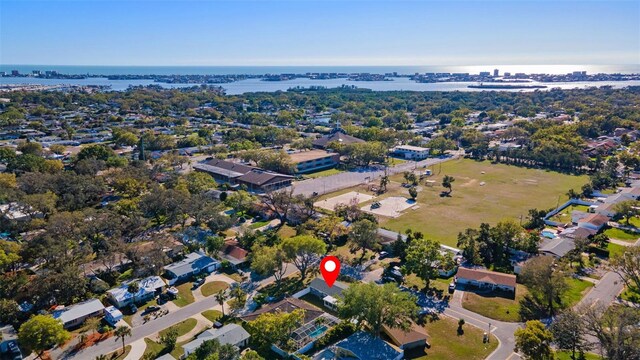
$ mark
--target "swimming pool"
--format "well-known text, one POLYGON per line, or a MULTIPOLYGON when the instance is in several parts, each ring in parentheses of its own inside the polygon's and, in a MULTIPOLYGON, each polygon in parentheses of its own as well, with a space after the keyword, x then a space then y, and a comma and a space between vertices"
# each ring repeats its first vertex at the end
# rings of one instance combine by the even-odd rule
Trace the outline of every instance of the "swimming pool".
POLYGON ((547 238, 552 239, 557 237, 557 236, 554 232, 547 230, 543 230, 541 233, 541 235, 547 238))

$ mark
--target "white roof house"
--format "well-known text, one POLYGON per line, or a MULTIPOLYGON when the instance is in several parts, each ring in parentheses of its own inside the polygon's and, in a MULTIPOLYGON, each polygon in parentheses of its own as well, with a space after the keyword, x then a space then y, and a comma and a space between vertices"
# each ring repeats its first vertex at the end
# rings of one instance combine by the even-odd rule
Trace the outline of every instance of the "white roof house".
POLYGON ((141 301, 146 301, 153 297, 157 291, 165 287, 166 285, 163 279, 158 276, 152 276, 139 280, 133 280, 123 284, 119 287, 106 291, 109 297, 116 307, 121 308, 132 303, 134 298, 134 295, 128 291, 128 285, 134 282, 137 282, 139 286, 139 290, 135 293, 135 298, 136 302, 141 301))
POLYGON ((70 328, 81 324, 89 317, 101 316, 105 309, 102 303, 97 299, 91 299, 53 312, 53 317, 61 321, 65 328, 70 328))

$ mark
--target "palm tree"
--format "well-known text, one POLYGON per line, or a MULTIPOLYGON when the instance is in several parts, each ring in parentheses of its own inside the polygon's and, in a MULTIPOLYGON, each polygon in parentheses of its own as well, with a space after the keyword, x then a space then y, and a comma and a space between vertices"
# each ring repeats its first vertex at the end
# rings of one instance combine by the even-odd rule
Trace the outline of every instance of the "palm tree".
POLYGON ((127 326, 118 326, 120 327, 116 328, 114 333, 116 337, 116 339, 118 338, 122 339, 122 351, 124 355, 125 349, 125 337, 130 336, 128 337, 132 336, 131 330, 132 329, 127 326))
POLYGON ((449 189, 447 195, 450 195, 452 191, 452 184, 455 180, 455 178, 451 176, 447 175, 445 175, 442 182, 442 186, 449 189))
POLYGON ((132 298, 132 301, 135 306, 136 300, 135 295, 139 290, 140 288, 138 282, 133 282, 129 284, 127 288, 127 291, 132 294, 133 300, 132 298))
POLYGON ((389 183, 389 178, 386 174, 380 178, 380 192, 382 193, 386 192, 387 188, 387 186, 389 183))
POLYGON ((222 309, 222 314, 223 318, 225 316, 224 311, 224 302, 227 300, 228 296, 224 289, 219 291, 219 292, 215 294, 215 300, 221 305, 222 309))
POLYGON ((108 356, 107 358, 107 355, 103 354, 98 355, 95 359, 96 360, 107 360, 108 356))

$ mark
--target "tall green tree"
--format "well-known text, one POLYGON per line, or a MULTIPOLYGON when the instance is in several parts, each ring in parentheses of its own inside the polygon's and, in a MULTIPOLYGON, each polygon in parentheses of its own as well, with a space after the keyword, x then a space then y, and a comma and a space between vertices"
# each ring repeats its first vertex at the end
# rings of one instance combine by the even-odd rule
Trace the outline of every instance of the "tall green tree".
POLYGON ((125 349, 125 338, 127 337, 131 337, 132 335, 131 328, 123 325, 124 326, 119 326, 115 329, 114 334, 116 338, 117 339, 121 339, 122 341, 122 351, 124 355, 125 349))
POLYGON ((551 332, 553 335, 553 342, 558 349, 571 352, 571 360, 578 360, 581 354, 583 354, 591 348, 590 344, 586 337, 585 325, 579 313, 571 309, 568 309, 561 314, 555 319, 550 328, 551 332))
POLYGON ((255 320, 248 322, 248 330, 252 337, 252 341, 260 348, 264 349, 268 349, 272 344, 279 345, 288 340, 292 331, 302 324, 304 317, 304 309, 296 309, 289 313, 282 312, 272 313, 266 313, 259 315, 255 320))
POLYGON ((277 286, 280 287, 282 279, 287 270, 287 257, 284 251, 278 246, 267 246, 257 245, 252 248, 251 269, 262 276, 273 275, 277 286))
POLYGON ((342 318, 351 319, 355 319, 359 325, 375 335, 379 336, 383 325, 393 328, 398 328, 404 330, 408 330, 411 325, 411 321, 417 314, 418 309, 415 297, 408 293, 402 291, 396 286, 392 284, 385 284, 381 286, 374 283, 355 283, 343 291, 343 298, 339 304, 339 312, 342 318))
POLYGON ((440 252, 440 244, 432 239, 414 239, 409 245, 406 251, 405 263, 404 268, 406 272, 414 273, 425 282, 425 289, 428 289, 430 284, 430 280, 437 277, 439 267, 443 265, 444 259, 443 255, 440 252))
POLYGON ((288 261, 292 262, 300 272, 302 282, 306 278, 308 269, 326 252, 326 246, 323 241, 311 235, 301 235, 285 239, 284 239, 280 245, 286 256, 288 261))
POLYGON ((531 259, 526 262, 521 269, 520 278, 523 283, 527 286, 535 301, 548 311, 548 316, 553 316, 556 308, 556 304, 562 305, 562 297, 568 290, 567 278, 569 274, 555 264, 555 260, 549 256, 539 256, 531 259))
POLYGON ((445 175, 442 181, 442 186, 448 189, 447 195, 450 195, 452 192, 452 184, 455 180, 455 178, 453 176, 445 175))
POLYGON ((349 234, 349 245, 352 251, 362 251, 359 261, 361 264, 368 250, 375 250, 379 246, 377 232, 378 227, 377 224, 367 219, 363 219, 355 222, 351 225, 351 230, 349 234))
POLYGON ((516 351, 522 352, 527 360, 551 360, 554 358, 552 349, 550 345, 553 339, 552 333, 546 329, 544 324, 537 320, 531 320, 526 322, 525 327, 517 329, 514 334, 516 341, 516 351))
POLYGON ((53 346, 60 345, 69 339, 70 335, 64 328, 62 323, 58 320, 49 315, 36 315, 21 325, 18 332, 18 341, 27 348, 32 350, 41 358, 44 352, 53 346))

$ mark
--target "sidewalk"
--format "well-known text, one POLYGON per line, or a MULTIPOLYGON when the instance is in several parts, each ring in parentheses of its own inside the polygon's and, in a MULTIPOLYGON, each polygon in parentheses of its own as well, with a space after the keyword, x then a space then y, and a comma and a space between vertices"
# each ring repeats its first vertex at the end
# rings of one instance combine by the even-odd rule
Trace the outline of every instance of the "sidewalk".
POLYGON ((141 359, 146 349, 146 344, 143 338, 130 344, 131 345, 131 349, 129 353, 125 358, 124 360, 136 360, 141 359))

